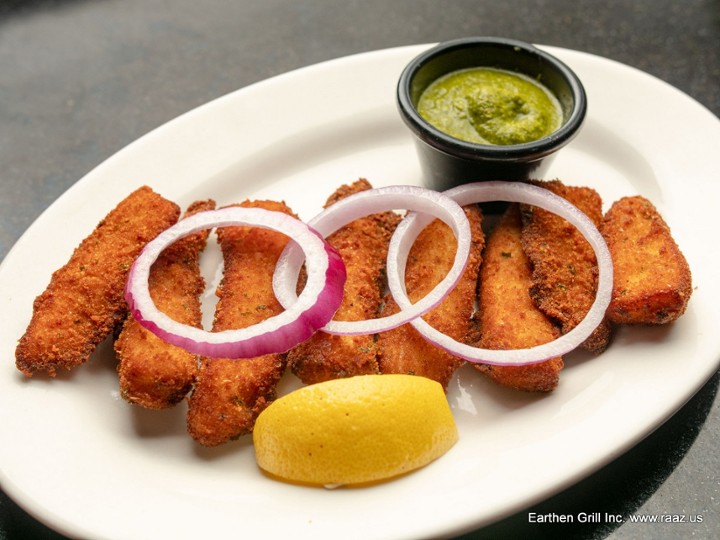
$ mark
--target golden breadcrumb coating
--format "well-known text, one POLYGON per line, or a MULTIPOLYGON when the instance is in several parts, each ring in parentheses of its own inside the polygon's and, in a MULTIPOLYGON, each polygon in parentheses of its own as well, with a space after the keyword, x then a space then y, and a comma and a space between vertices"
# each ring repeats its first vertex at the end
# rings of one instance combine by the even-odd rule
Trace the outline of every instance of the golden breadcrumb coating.
MULTIPOLYGON (((457 368, 464 364, 464 360, 430 344, 409 323, 378 335, 379 359, 381 373, 403 373, 419 375, 435 380, 446 388, 450 379, 457 368)), ((464 209, 470 223, 472 238, 470 254, 466 268, 457 286, 440 304, 423 317, 431 326, 458 341, 466 342, 469 336, 477 288, 477 281, 484 241, 481 211, 477 205, 468 205, 464 209)), ((455 255, 457 242, 451 228, 439 220, 434 220, 420 234, 411 249, 406 269, 406 287, 410 300, 416 302, 426 295, 436 284, 440 282, 451 268, 455 255)), ((398 306, 389 294, 382 312, 383 316, 397 311, 398 306)))
MULTIPOLYGON (((582 320, 594 302, 597 289, 598 272, 596 258, 592 248, 577 229, 562 217, 537 207, 522 205, 523 226, 522 237, 523 248, 533 268, 531 294, 534 302, 546 315, 559 324, 563 333, 567 333, 582 320)), ((564 198, 584 212, 599 229, 602 220, 602 199, 593 188, 568 186, 557 180, 532 182, 564 198)), ((582 346, 593 353, 600 353, 608 346, 611 336, 611 324, 604 320, 582 346)))
POLYGON ((58 369, 70 369, 87 361, 99 343, 108 338, 127 313, 124 291, 129 270, 133 262, 146 244, 177 221, 180 211, 176 204, 162 197, 145 185, 132 193, 117 205, 77 247, 66 264, 54 272, 46 290, 34 300, 32 318, 16 349, 16 367, 28 377, 39 371, 54 377, 58 369))
MULTIPOLYGON (((338 250, 346 267, 347 275, 342 303, 335 316, 336 320, 354 321, 376 318, 382 301, 384 282, 384 272, 389 241, 400 218, 395 212, 383 212, 356 220, 330 235, 327 240, 338 250)), ((294 374, 307 384, 338 378, 364 374, 379 373, 376 341, 373 335, 333 335, 319 331, 307 341, 293 348, 288 355, 288 362, 294 374)), ((361 179, 349 185, 343 185, 330 196, 326 203, 325 208, 348 196, 372 187, 366 179, 361 179)))
MULTIPOLYGON (((202 358, 195 386, 188 400, 187 424, 189 434, 203 446, 217 446, 251 432, 256 418, 276 397, 276 387, 285 369, 285 356, 281 354, 269 354, 248 359, 202 358)), ((213 325, 213 332, 247 327, 280 313, 283 309, 275 296, 272 286, 272 277, 278 259, 289 240, 283 233, 259 227, 231 226, 218 229, 217 234, 224 261, 224 274, 217 291, 218 300, 213 325)), ((239 206, 262 208, 294 215, 284 203, 271 201, 245 201, 239 206)))
POLYGON ((621 198, 613 204, 605 216, 601 230, 611 253, 614 269, 613 291, 608 316, 611 321, 618 324, 661 324, 673 321, 685 312, 692 290, 691 271, 685 258, 672 236, 668 226, 652 203, 641 195, 621 198))
MULTIPOLYGON (((114 345, 118 364, 118 371, 121 397, 132 403, 154 409, 168 408, 180 402, 192 388, 197 370, 197 356, 182 348, 168 343, 140 325, 133 316, 129 314, 114 345)), ((209 234, 209 229, 182 238, 164 250, 152 267, 149 278, 149 289, 152 298, 158 308, 176 321, 197 327, 202 326, 201 295, 204 289, 204 281, 200 272, 200 257, 209 234)), ((191 203, 186 212, 186 216, 215 208, 214 200, 191 203)))
MULTIPOLYGON (((480 337, 478 347, 502 350, 528 348, 549 342, 560 336, 559 329, 540 311, 532 300, 529 291, 532 281, 530 264, 522 248, 521 239, 522 222, 518 205, 512 203, 489 234, 483 256, 483 263, 480 270, 477 319, 480 337)), ((474 364, 475 368, 500 385, 526 391, 550 392, 556 387, 564 364, 561 356, 539 363, 520 366, 502 366, 482 364, 474 364)))

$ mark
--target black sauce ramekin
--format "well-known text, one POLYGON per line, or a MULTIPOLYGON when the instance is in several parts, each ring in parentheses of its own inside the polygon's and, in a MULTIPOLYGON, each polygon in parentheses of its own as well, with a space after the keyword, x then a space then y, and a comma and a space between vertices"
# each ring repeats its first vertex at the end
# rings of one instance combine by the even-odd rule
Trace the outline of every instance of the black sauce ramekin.
POLYGON ((440 191, 465 183, 486 180, 505 180, 518 181, 542 178, 556 152, 566 145, 578 134, 586 116, 587 102, 585 90, 577 75, 564 63, 554 56, 528 43, 512 39, 493 37, 470 37, 444 42, 420 54, 409 63, 401 74, 397 87, 397 102, 401 117, 416 137, 416 148, 427 186, 440 191), (523 74, 538 81, 553 93, 560 103, 563 119, 561 126, 548 136, 531 142, 511 145, 488 145, 467 142, 451 136, 433 126, 420 116, 416 107, 422 93, 435 80, 451 72, 472 67, 490 67, 523 74))

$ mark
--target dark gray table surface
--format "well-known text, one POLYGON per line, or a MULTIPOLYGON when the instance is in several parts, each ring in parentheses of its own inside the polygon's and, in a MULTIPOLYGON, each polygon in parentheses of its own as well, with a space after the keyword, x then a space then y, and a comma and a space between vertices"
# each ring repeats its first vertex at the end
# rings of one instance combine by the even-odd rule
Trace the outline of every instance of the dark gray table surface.
MULTIPOLYGON (((363 51, 477 35, 498 35, 590 52, 639 68, 679 88, 716 114, 720 114, 720 1, 716 0, 534 0, 347 0, 343 2, 316 0, 56 0, 0 1, 0 258, 4 257, 32 221, 79 178, 134 139, 184 112, 238 88, 299 67, 363 51)), ((718 448, 720 436, 716 374, 683 409, 639 445, 580 483, 533 507, 467 536, 471 538, 720 538, 718 448), (703 523, 654 525, 640 524, 540 525, 527 523, 529 511, 564 513, 589 512, 702 515, 703 523)), ((0 491, 0 539, 61 537, 30 517, 0 491)))

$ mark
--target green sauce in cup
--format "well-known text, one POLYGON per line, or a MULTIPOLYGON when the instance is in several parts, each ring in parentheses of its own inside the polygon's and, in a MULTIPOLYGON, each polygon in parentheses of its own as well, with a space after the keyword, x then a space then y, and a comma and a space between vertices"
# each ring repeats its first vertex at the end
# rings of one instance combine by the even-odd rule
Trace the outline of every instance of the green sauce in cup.
POLYGON ((563 117, 559 102, 551 92, 535 80, 520 74, 492 68, 481 67, 465 69, 449 73, 433 82, 421 95, 417 107, 419 114, 432 125, 449 135, 468 142, 495 145, 512 145, 534 141, 549 135, 561 126, 563 117))

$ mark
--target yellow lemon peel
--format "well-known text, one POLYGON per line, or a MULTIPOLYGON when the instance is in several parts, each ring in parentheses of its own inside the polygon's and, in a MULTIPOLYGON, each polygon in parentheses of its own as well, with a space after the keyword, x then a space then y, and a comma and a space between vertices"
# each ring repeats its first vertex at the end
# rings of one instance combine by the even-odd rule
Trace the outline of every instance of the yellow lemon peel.
POLYGON ((330 486, 371 483, 401 475, 426 465, 448 451, 458 439, 458 431, 444 392, 440 383, 420 376, 388 374, 358 376, 319 383, 298 389, 274 401, 258 416, 253 432, 256 459, 260 468, 275 477, 294 482, 330 486))

